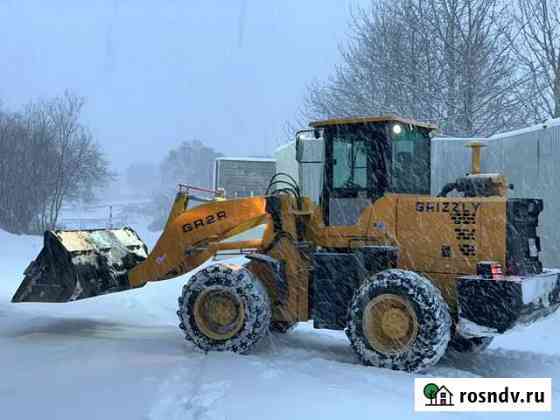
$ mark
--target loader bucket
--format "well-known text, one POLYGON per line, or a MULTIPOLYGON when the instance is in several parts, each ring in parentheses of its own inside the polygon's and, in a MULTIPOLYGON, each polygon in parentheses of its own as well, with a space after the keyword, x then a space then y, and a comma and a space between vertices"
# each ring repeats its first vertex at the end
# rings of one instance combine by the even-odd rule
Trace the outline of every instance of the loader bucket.
POLYGON ((127 272, 147 258, 147 248, 134 230, 127 228, 106 230, 46 231, 44 237, 44 246, 38 256, 27 268, 24 273, 25 277, 12 299, 12 302, 67 302, 109 293, 130 289, 127 272))

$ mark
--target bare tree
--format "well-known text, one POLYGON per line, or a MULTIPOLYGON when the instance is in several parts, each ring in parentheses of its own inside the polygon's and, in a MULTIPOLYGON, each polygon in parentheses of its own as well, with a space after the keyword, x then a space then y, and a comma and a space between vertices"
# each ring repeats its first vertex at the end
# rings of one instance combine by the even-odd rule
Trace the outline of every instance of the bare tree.
POLYGON ((52 228, 58 219, 64 201, 73 201, 90 197, 94 188, 103 185, 112 176, 108 169, 108 164, 87 128, 81 124, 80 117, 85 99, 66 91, 62 97, 55 98, 39 105, 43 108, 53 133, 53 143, 57 153, 57 158, 52 163, 54 170, 53 185, 48 207, 43 215, 43 228, 52 228))
POLYGON ((152 194, 151 211, 154 217, 154 221, 148 226, 152 230, 158 230, 162 229, 166 221, 171 203, 175 195, 177 184, 182 183, 208 188, 212 188, 213 182, 213 172, 215 159, 222 155, 198 140, 180 142, 177 148, 170 150, 159 166, 161 184, 159 189, 152 194))
POLYGON ((31 155, 28 160, 23 158, 26 144, 29 134, 21 116, 2 113, 0 117, 0 226, 17 233, 23 232, 33 218, 33 207, 36 202, 27 182, 30 166, 33 160, 31 155), (24 186, 28 188, 18 188, 24 186))
POLYGON ((160 171, 162 178, 162 182, 175 188, 177 183, 188 183, 202 187, 211 188, 213 181, 212 177, 213 175, 214 160, 221 155, 211 148, 207 146, 197 139, 190 141, 183 141, 177 148, 170 150, 160 166, 160 171))
POLYGON ((520 83, 516 75, 510 40, 512 17, 506 0, 397 0, 376 2, 368 9, 361 9, 353 14, 351 38, 341 49, 343 64, 337 68, 334 75, 325 83, 316 82, 309 86, 304 107, 309 118, 335 116, 392 113, 438 123, 445 133, 459 135, 482 135, 522 124, 526 117, 519 110, 515 89, 520 83))
POLYGON ((519 126, 526 121, 526 115, 520 112, 514 90, 523 82, 516 77, 515 62, 510 42, 511 36, 512 19, 509 2, 500 0, 430 0, 432 15, 444 17, 433 21, 431 27, 438 35, 437 39, 443 52, 441 66, 447 68, 446 87, 448 94, 447 110, 448 130, 455 134, 466 135, 487 135, 503 129, 519 126))
POLYGON ((104 184, 111 177, 108 164, 88 130, 78 121, 83 104, 83 99, 68 92, 61 97, 49 100, 30 103, 22 113, 0 113, 0 227, 16 233, 40 232, 55 227, 62 207, 65 202, 91 197, 94 189, 104 184))
POLYGON ((560 3, 556 0, 518 0, 518 13, 516 19, 519 34, 516 38, 515 46, 520 66, 528 83, 519 90, 522 101, 528 112, 534 114, 536 121, 552 117, 560 118, 560 3))

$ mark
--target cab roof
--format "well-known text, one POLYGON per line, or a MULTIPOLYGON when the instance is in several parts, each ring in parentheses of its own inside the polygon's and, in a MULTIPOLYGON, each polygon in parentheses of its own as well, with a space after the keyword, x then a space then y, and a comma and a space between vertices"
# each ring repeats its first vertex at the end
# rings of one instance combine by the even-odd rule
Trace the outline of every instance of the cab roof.
POLYGON ((428 129, 432 131, 437 129, 438 127, 432 124, 428 123, 419 122, 412 119, 409 119, 394 115, 385 115, 381 116, 368 116, 360 117, 338 118, 318 121, 314 121, 309 124, 312 128, 323 128, 328 126, 360 124, 369 123, 378 123, 397 122, 402 124, 411 125, 428 129))

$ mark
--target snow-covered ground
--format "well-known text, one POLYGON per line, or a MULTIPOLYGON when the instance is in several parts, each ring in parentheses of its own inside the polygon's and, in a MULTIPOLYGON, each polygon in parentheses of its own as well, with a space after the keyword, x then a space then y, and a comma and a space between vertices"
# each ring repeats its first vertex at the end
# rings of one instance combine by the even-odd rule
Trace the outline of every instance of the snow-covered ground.
MULTIPOLYGON (((560 393, 555 389, 552 413, 452 413, 419 414, 413 411, 413 375, 361 366, 356 359, 343 332, 315 330, 307 322, 285 335, 271 335, 248 356, 219 353, 202 354, 183 339, 175 314, 177 297, 186 277, 147 286, 141 289, 68 304, 11 304, 10 299, 21 280, 23 271, 42 246, 42 238, 10 235, 0 230, 0 419, 148 419, 161 420, 184 419, 302 419, 449 418, 557 419, 560 393)), ((446 358, 425 375, 452 377, 552 377, 554 388, 560 377, 560 315, 518 332, 496 339, 490 348, 480 355, 461 359, 446 358)), ((140 234, 150 247, 158 237, 140 228, 140 234)))

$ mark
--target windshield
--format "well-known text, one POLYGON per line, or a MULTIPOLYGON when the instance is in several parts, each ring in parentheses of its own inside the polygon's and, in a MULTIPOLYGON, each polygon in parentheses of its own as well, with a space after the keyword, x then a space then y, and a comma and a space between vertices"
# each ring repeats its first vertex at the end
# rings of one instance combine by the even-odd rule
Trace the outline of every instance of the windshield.
POLYGON ((329 130, 329 136, 332 140, 331 145, 332 167, 330 176, 332 189, 341 193, 359 190, 368 192, 368 196, 378 197, 387 192, 417 194, 430 194, 430 139, 428 130, 398 123, 391 123, 386 125, 340 126, 329 130))
POLYGON ((391 145, 392 154, 390 191, 395 193, 430 194, 430 138, 427 130, 398 124, 390 124, 389 129, 390 135, 392 140, 391 145))

